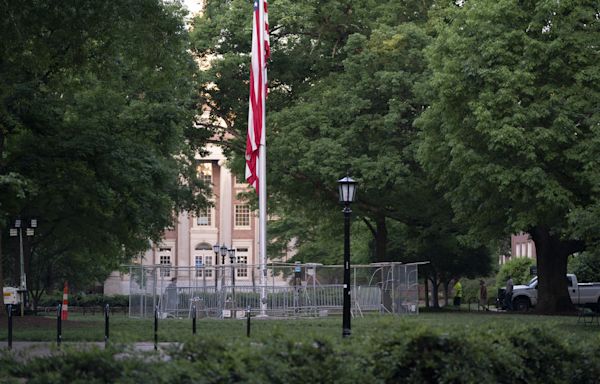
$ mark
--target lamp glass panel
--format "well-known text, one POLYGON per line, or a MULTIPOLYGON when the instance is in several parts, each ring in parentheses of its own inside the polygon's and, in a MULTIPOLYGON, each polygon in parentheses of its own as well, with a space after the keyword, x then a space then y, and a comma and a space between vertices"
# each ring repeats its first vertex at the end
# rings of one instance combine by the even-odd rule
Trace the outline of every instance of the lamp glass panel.
POLYGON ((356 193, 357 187, 356 183, 350 183, 352 184, 348 184, 349 192, 348 191, 349 202, 354 202, 356 199, 356 193))
POLYGON ((353 202, 355 200, 356 192, 356 184, 357 184, 354 180, 349 177, 346 177, 338 181, 339 185, 339 201, 345 203, 353 202))

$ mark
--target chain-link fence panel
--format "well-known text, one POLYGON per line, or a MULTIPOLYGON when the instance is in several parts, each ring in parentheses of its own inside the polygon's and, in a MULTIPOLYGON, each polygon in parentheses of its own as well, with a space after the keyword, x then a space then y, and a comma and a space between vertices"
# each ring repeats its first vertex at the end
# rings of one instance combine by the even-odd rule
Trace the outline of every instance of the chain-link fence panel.
MULTIPOLYGON (((232 264, 204 267, 130 266, 130 317, 152 317, 156 308, 161 318, 183 318, 192 316, 195 310, 197 317, 225 318, 244 316, 245 311, 276 317, 325 316, 331 313, 341 313, 343 306, 343 266, 335 265, 274 263, 267 266, 267 272, 262 286, 260 280, 261 269, 259 265, 232 264)), ((361 316, 366 312, 405 314, 418 314, 418 264, 379 263, 366 265, 355 265, 351 267, 351 309, 354 316, 361 316)))

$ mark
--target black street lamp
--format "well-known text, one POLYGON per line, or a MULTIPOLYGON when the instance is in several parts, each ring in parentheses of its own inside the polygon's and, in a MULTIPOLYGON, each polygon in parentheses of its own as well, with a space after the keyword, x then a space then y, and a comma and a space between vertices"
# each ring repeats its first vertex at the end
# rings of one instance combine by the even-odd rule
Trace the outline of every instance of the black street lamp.
MULTIPOLYGON (((13 237, 19 236, 20 271, 20 286, 18 290, 21 295, 21 316, 25 315, 24 314, 24 308, 25 294, 27 290, 26 283, 26 277, 24 263, 23 238, 23 229, 24 225, 23 220, 19 219, 14 220, 13 226, 10 230, 10 236, 13 237)), ((34 234, 35 228, 37 228, 37 219, 31 219, 26 229, 26 236, 33 236, 34 234)))
MULTIPOLYGON (((215 254, 215 265, 218 265, 218 258, 220 250, 220 246, 218 244, 214 244, 216 245, 213 245, 213 251, 215 254)), ((215 293, 216 293, 218 285, 218 267, 215 266, 215 293)))
POLYGON ((221 264, 224 265, 225 263, 225 256, 227 255, 228 249, 226 245, 224 244, 223 243, 220 247, 221 260, 221 264))
POLYGON ((216 263, 218 264, 218 257, 220 250, 220 246, 218 244, 214 244, 216 245, 213 245, 213 251, 215 254, 216 259, 215 262, 216 263))
POLYGON ((232 293, 232 308, 235 308, 235 255, 236 249, 232 248, 228 250, 228 254, 230 259, 231 269, 232 293))
POLYGON ((344 212, 344 279, 343 302, 343 322, 342 326, 343 330, 342 336, 346 337, 351 335, 351 313, 350 282, 350 216, 351 214, 350 203, 355 202, 357 182, 356 182, 348 176, 338 181, 339 189, 339 201, 344 204, 343 214, 344 212))
POLYGON ((236 250, 232 248, 228 250, 228 254, 230 259, 230 262, 232 270, 232 287, 235 287, 235 265, 234 267, 235 261, 235 254, 236 250))

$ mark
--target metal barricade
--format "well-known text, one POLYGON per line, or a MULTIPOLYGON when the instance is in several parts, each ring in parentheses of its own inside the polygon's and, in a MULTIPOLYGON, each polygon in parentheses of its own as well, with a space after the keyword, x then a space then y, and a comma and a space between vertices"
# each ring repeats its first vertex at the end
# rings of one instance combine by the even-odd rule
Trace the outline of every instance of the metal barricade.
MULTIPOLYGON (((343 305, 343 265, 298 264, 268 264, 266 285, 260 286, 258 279, 260 269, 255 265, 239 264, 204 267, 178 267, 155 265, 141 265, 129 266, 130 305, 128 314, 132 317, 153 317, 153 308, 158 307, 160 318, 186 318, 192 315, 192 308, 196 308, 196 317, 227 318, 243 316, 248 307, 254 313, 263 313, 268 316, 277 317, 323 316, 332 313, 341 313, 343 305)), ((418 264, 379 263, 366 265, 352 265, 351 305, 354 316, 361 316, 366 312, 405 314, 418 314, 418 264)))

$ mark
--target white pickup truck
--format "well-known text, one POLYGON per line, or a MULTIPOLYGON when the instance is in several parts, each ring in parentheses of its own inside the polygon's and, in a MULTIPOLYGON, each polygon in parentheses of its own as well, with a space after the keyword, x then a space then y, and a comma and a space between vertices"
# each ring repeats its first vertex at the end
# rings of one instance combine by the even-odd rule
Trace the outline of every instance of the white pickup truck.
MULTIPOLYGON (((573 304, 580 306, 589 307, 600 313, 600 283, 578 283, 576 276, 573 274, 567 274, 568 288, 570 297, 573 304)), ((537 302, 537 291, 538 279, 536 275, 525 285, 515 285, 513 288, 513 294, 512 299, 513 305, 513 309, 523 311, 536 306, 537 302)), ((505 288, 499 289, 498 302, 503 304, 503 299, 505 288)))

